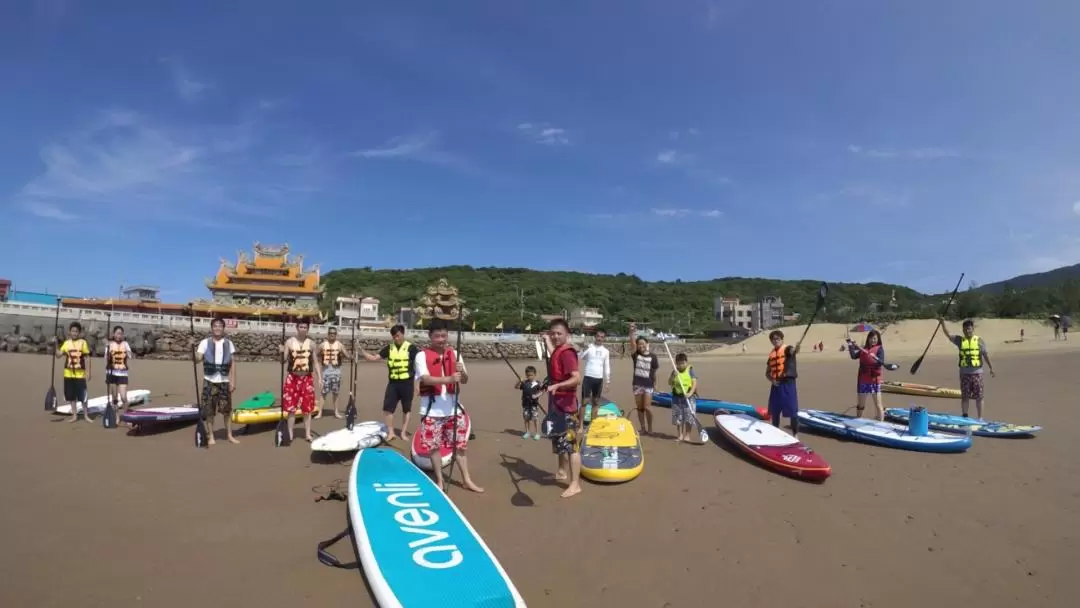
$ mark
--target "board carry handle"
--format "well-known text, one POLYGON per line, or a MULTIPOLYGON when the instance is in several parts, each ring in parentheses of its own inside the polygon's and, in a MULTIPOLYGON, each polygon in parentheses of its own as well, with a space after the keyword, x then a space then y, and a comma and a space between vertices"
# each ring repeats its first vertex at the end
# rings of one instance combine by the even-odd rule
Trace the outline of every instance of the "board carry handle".
POLYGON ((317 557, 319 562, 328 566, 343 569, 356 569, 360 566, 358 562, 352 562, 344 565, 338 558, 328 552, 327 548, 335 544, 343 539, 351 533, 351 529, 348 527, 330 539, 318 543, 317 548, 317 557))

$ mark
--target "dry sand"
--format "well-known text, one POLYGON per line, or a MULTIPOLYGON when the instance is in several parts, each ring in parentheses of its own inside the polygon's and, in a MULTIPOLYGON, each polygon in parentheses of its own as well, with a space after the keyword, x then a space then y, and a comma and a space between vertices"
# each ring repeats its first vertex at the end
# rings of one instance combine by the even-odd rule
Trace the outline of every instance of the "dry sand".
MULTIPOLYGON (((471 363, 472 381, 463 392, 478 436, 469 446, 474 478, 488 490, 481 496, 454 487, 450 495, 484 537, 532 607, 571 606, 696 607, 706 605, 753 607, 1065 606, 1080 592, 1075 570, 1080 561, 1080 460, 1066 432, 1075 419, 1077 352, 1070 348, 1016 355, 994 345, 998 378, 986 381, 990 417, 1046 426, 1034 440, 978 439, 966 455, 935 455, 885 449, 805 434, 802 439, 829 459, 835 475, 821 486, 787 479, 744 460, 720 442, 695 447, 653 437, 645 438, 646 464, 642 477, 621 486, 586 485, 583 495, 564 501, 552 479, 554 458, 546 441, 521 440, 518 399, 503 363, 471 363), (514 500, 513 478, 529 500, 514 500)), ((40 356, 0 355, 8 415, 0 443, 4 504, 0 519, 0 606, 371 606, 361 574, 324 567, 315 559, 315 544, 344 528, 346 507, 342 502, 315 502, 311 487, 347 476, 349 464, 313 464, 306 443, 276 450, 270 432, 241 436, 242 444, 195 450, 192 426, 136 438, 86 423, 65 424, 42 410, 49 360, 40 356)), ((762 404, 767 394, 760 357, 696 359, 705 395, 762 404)), ((836 358, 804 356, 799 387, 804 407, 841 410, 853 404, 854 364, 836 358)), ((135 387, 152 388, 159 404, 185 403, 191 399, 191 365, 177 362, 135 361, 135 387)), ((279 369, 274 364, 241 364, 239 395, 276 387, 279 369)), ((360 371, 362 417, 373 417, 383 385, 383 366, 368 363, 360 371)), ((945 356, 928 358, 916 380, 954 386, 954 361, 945 356)), ((616 359, 613 400, 629 404, 629 364, 616 359)), ((657 409, 656 430, 671 433, 669 413, 657 409)), ((886 405, 906 405, 912 398, 886 394, 886 405)), ((957 409, 958 400, 933 401, 934 409, 957 409)), ((325 417, 316 428, 325 432, 340 424, 325 417)), ((335 547, 338 556, 352 558, 348 542, 335 547)), ((92 394, 103 393, 100 376, 92 382, 92 394)))

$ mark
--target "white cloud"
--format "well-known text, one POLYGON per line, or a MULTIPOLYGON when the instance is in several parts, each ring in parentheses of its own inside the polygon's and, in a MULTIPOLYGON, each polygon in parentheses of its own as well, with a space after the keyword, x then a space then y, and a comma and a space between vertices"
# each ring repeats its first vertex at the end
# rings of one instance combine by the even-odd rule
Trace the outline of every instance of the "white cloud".
POLYGON ((664 207, 666 208, 651 208, 652 215, 662 218, 684 218, 690 216, 714 219, 722 217, 723 213, 717 209, 697 209, 664 207))
POLYGON ((957 158, 961 156, 959 152, 950 148, 929 147, 900 150, 866 148, 858 145, 848 145, 848 151, 856 155, 868 158, 883 159, 937 160, 947 158, 957 158))
POLYGON ((518 131, 535 143, 546 145, 569 145, 570 141, 569 137, 565 129, 554 126, 547 123, 526 123, 517 124, 518 131))
POLYGON ((395 137, 390 140, 380 147, 358 151, 355 156, 367 158, 417 158, 432 147, 438 138, 438 134, 435 130, 427 133, 395 137))
POLYGON ((812 206, 824 203, 839 201, 874 207, 891 209, 906 208, 910 202, 910 196, 906 193, 898 193, 880 185, 869 183, 853 183, 839 190, 819 194, 813 198, 812 206))
POLYGON ((639 211, 597 212, 586 214, 586 219, 601 221, 632 221, 636 222, 655 221, 662 221, 692 217, 696 218, 715 219, 723 217, 723 212, 717 209, 697 209, 681 207, 654 207, 645 212, 639 211))
POLYGON ((678 151, 674 149, 666 149, 659 152, 655 159, 655 163, 683 171, 687 176, 704 181, 717 186, 724 186, 733 183, 730 178, 702 165, 694 155, 678 151))
POLYGON ((53 204, 41 201, 29 201, 23 204, 25 209, 33 215, 41 218, 62 221, 71 221, 79 219, 77 215, 64 211, 53 204))
POLYGON ((662 164, 675 164, 683 159, 676 150, 663 150, 657 154, 656 161, 662 164))
POLYGON ((161 59, 162 63, 166 64, 174 87, 178 95, 186 102, 195 102, 202 98, 203 94, 212 87, 212 85, 196 78, 179 58, 173 57, 166 57, 161 59))
POLYGON ((1076 215, 1080 215, 1080 200, 1077 201, 1072 204, 1072 210, 1076 215))
POLYGON ((692 127, 684 130, 673 130, 668 133, 668 138, 673 141, 677 141, 681 139, 685 139, 689 137, 695 137, 701 134, 697 128, 692 127))

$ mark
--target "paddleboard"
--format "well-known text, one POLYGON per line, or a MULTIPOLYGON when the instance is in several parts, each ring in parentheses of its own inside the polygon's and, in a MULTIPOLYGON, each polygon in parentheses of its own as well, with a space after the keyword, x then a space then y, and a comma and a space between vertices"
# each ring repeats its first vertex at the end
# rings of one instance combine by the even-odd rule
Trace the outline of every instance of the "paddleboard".
MULTIPOLYGON (((738 413, 747 414, 766 421, 769 417, 766 408, 753 405, 696 397, 696 413, 712 415, 718 413, 738 413)), ((652 402, 655 406, 670 408, 673 396, 669 393, 653 393, 652 402)))
MULTIPOLYGON (((412 460, 417 466, 426 471, 431 471, 433 469, 430 451, 424 448, 421 444, 421 434, 419 429, 414 433, 411 442, 411 456, 412 460)), ((453 450, 440 446, 441 466, 445 467, 449 465, 453 457, 453 450)), ((459 404, 463 415, 466 435, 471 434, 471 421, 470 417, 463 407, 459 404)))
POLYGON ((913 383, 887 381, 882 383, 881 388, 883 392, 909 395, 959 399, 962 395, 960 390, 929 385, 913 383))
POLYGON ((581 448, 581 477, 597 482, 615 483, 629 481, 639 476, 643 470, 644 456, 640 440, 633 426, 629 420, 620 416, 609 415, 593 420, 587 429, 581 448))
MULTIPOLYGON (((614 402, 602 399, 597 411, 598 418, 610 415, 619 416, 623 415, 620 409, 614 402)), ((587 424, 591 422, 591 404, 587 403, 583 405, 584 408, 584 420, 587 424)))
MULTIPOLYGON (((1035 425, 1017 425, 1001 422, 988 421, 941 413, 929 412, 929 427, 934 430, 950 433, 966 434, 970 431, 972 435, 988 437, 1030 437, 1043 428, 1035 425)), ((907 425, 911 411, 904 408, 886 408, 886 418, 907 425)))
MULTIPOLYGON (((129 406, 142 405, 150 402, 151 392, 145 389, 127 390, 127 394, 129 406)), ((108 396, 102 396, 87 400, 87 407, 91 415, 103 413, 108 402, 108 396)), ((58 404, 53 413, 60 415, 71 415, 71 404, 58 404)), ((83 403, 76 403, 77 411, 81 413, 84 408, 83 403)))
POLYGON ((427 608, 435 604, 442 608, 487 607, 525 608, 524 600, 492 552, 454 504, 430 479, 396 451, 385 449, 362 449, 357 453, 351 470, 348 497, 348 512, 358 557, 373 595, 380 607, 427 608))
POLYGON ((333 452, 345 452, 374 447, 380 444, 388 435, 388 429, 384 423, 375 421, 356 422, 352 429, 342 428, 316 438, 311 443, 312 451, 333 452))
POLYGON ((279 421, 283 417, 283 413, 280 407, 270 407, 258 409, 234 410, 231 415, 231 419, 234 423, 247 425, 271 423, 279 421))
POLYGON ((751 458, 773 470, 786 475, 813 481, 822 481, 831 475, 831 466, 817 453, 786 431, 746 414, 715 414, 714 419, 717 427, 725 437, 751 458))
POLYGON ((159 422, 175 422, 196 421, 199 417, 199 408, 190 404, 182 406, 171 406, 151 407, 129 410, 120 416, 120 421, 138 425, 159 422))
POLYGON ((971 437, 954 435, 930 431, 926 436, 916 436, 909 433, 907 426, 889 422, 882 422, 874 419, 858 418, 817 410, 803 410, 798 413, 800 426, 827 434, 880 446, 917 451, 943 453, 965 452, 972 445, 971 437))
POLYGON ((257 394, 249 398, 237 405, 233 407, 234 412, 242 410, 256 410, 265 409, 273 407, 276 401, 276 394, 266 391, 257 394))

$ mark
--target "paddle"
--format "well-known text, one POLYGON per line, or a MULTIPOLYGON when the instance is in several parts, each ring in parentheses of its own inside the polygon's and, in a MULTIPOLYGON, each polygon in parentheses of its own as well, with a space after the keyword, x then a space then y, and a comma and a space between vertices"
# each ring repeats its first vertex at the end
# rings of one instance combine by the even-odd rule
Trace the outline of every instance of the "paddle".
MULTIPOLYGON (((689 394, 689 388, 683 382, 682 378, 678 374, 678 370, 676 362, 670 350, 668 343, 665 339, 663 342, 667 355, 679 381, 681 387, 689 405, 690 413, 696 426, 698 427, 700 440, 702 444, 707 443, 709 438, 708 434, 702 426, 696 414, 696 406, 693 400, 693 396, 689 394)), ((675 400, 676 396, 672 394, 672 407, 675 407, 675 400)))
MULTIPOLYGON (((456 462, 458 449, 457 444, 457 437, 460 403, 460 397, 461 383, 455 383, 454 390, 453 408, 454 424, 452 446, 452 452, 448 475, 443 482, 448 496, 454 469, 456 462)), ((457 361, 456 371, 460 373, 464 372, 464 362, 461 356, 461 347, 463 338, 462 325, 464 308, 459 306, 459 313, 457 321, 457 336, 454 354, 457 361)), ((433 455, 438 458, 438 450, 436 450, 433 455)), ((440 464, 433 460, 433 466, 437 466, 440 464)))
POLYGON ((282 319, 281 346, 280 375, 280 386, 281 390, 279 403, 281 415, 276 431, 274 435, 275 441, 275 447, 286 447, 291 444, 291 434, 288 427, 284 406, 285 376, 285 361, 288 353, 285 347, 285 338, 288 316, 283 314, 282 319))
POLYGON ((355 395, 356 387, 356 326, 354 322, 352 330, 352 354, 350 370, 350 394, 346 409, 346 428, 350 431, 353 429, 357 414, 355 395))
MULTIPOLYGON (((116 420, 116 410, 114 404, 114 397, 108 383, 109 375, 109 371, 111 364, 111 355, 110 351, 111 345, 111 333, 106 344, 105 355, 106 361, 105 370, 107 401, 104 413, 101 420, 103 428, 109 429, 117 427, 116 420)), ((106 332, 109 332, 111 328, 111 316, 112 312, 111 309, 107 316, 106 332)))
POLYGON ((823 307, 828 294, 828 283, 822 282, 818 289, 816 305, 814 312, 811 317, 809 322, 804 331, 803 335, 797 343, 797 345, 801 345, 813 323, 823 307))
POLYGON ((195 391, 196 406, 200 413, 195 430, 195 448, 204 448, 208 446, 208 436, 206 427, 203 419, 201 407, 201 396, 199 388, 198 377, 197 354, 199 341, 196 337, 194 323, 194 311, 193 304, 189 302, 189 326, 192 339, 192 351, 193 379, 195 391))
MULTIPOLYGON (((940 328, 940 321, 935 327, 932 335, 923 354, 914 362, 910 369, 910 374, 916 374, 929 350, 940 328)), ((962 273, 940 316, 943 317, 947 314, 950 307, 956 296, 965 275, 962 273)))
POLYGON ((56 301, 56 308, 54 324, 54 346, 51 359, 50 386, 46 393, 44 407, 45 411, 54 411, 56 406, 55 373, 55 365, 57 357, 56 355, 60 344, 58 335, 59 331, 59 317, 61 306, 61 299, 58 297, 56 301))

